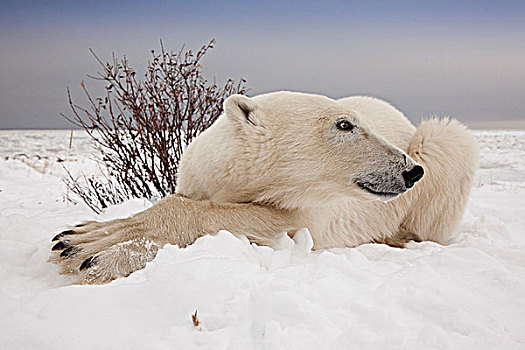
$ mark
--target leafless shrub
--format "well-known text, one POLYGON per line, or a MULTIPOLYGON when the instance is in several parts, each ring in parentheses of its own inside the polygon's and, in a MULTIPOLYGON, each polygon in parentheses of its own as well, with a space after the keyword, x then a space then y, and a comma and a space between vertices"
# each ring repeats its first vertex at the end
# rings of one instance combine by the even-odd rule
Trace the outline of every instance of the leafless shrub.
POLYGON ((89 103, 88 107, 82 107, 74 103, 68 88, 68 99, 73 115, 64 117, 87 132, 100 156, 99 161, 105 178, 86 177, 74 178, 70 172, 66 182, 69 189, 76 194, 96 213, 108 206, 135 197, 158 199, 175 192, 178 165, 184 149, 192 139, 211 125, 223 111, 223 100, 233 93, 243 94, 247 92, 243 78, 237 83, 230 79, 222 87, 209 83, 202 75, 201 59, 215 45, 213 40, 195 53, 183 48, 177 53, 165 51, 161 41, 160 52, 151 51, 152 57, 142 80, 137 78, 137 73, 129 64, 125 56, 121 60, 114 55, 111 62, 103 62, 91 51, 103 69, 97 75, 89 78, 105 82, 106 96, 93 98, 82 82, 82 87, 89 103))

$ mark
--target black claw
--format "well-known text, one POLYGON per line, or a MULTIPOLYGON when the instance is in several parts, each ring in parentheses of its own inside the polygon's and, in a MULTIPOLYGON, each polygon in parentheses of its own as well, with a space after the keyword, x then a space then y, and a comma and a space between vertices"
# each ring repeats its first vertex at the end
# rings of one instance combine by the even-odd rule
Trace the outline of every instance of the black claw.
POLYGON ((82 227, 86 225, 82 223, 80 224, 75 225, 75 227, 82 227))
POLYGON ((94 256, 91 256, 82 263, 79 269, 82 270, 89 268, 96 264, 98 261, 98 257, 94 256))
POLYGON ((73 256, 78 253, 81 249, 80 248, 75 246, 72 246, 62 251, 63 252, 59 255, 62 257, 69 257, 73 256))
POLYGON ((72 230, 66 230, 62 232, 53 237, 52 241, 54 241, 58 240, 64 236, 66 235, 70 235, 76 233, 72 230))
POLYGON ((65 249, 66 248, 70 246, 66 243, 62 241, 60 241, 53 246, 51 250, 53 251, 65 249))

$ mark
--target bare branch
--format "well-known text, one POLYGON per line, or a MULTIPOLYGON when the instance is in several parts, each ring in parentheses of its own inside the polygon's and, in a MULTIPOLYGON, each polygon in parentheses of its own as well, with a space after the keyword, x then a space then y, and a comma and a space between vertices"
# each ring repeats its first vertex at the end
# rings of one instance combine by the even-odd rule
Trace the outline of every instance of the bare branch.
POLYGON ((65 181, 69 189, 80 197, 94 212, 99 212, 108 205, 116 204, 133 197, 143 197, 151 199, 158 199, 175 192, 178 165, 185 147, 198 135, 212 124, 223 111, 223 101, 233 93, 245 94, 248 90, 243 78, 236 84, 231 78, 220 88, 214 81, 212 85, 203 78, 201 62, 203 56, 216 44, 214 39, 194 53, 183 46, 178 52, 167 52, 161 39, 159 52, 151 51, 152 56, 142 80, 137 78, 137 72, 130 66, 126 56, 118 59, 113 53, 111 61, 104 62, 90 49, 91 53, 102 68, 97 76, 87 76, 92 80, 104 82, 106 92, 103 97, 92 98, 83 81, 81 85, 88 103, 88 108, 74 104, 69 88, 67 94, 72 116, 62 115, 73 124, 82 128, 89 134, 94 147, 99 153, 99 165, 105 177, 101 179, 90 177, 73 178, 67 170, 68 177, 65 181))

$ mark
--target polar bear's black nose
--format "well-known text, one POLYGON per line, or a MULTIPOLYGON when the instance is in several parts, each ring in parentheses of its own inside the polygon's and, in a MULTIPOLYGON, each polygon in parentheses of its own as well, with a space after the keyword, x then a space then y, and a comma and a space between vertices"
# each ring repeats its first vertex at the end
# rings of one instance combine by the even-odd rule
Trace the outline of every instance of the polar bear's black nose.
POLYGON ((424 173, 424 171, 422 167, 418 165, 415 165, 411 170, 402 172, 402 175, 405 181, 405 185, 407 189, 412 187, 415 183, 421 179, 424 173))

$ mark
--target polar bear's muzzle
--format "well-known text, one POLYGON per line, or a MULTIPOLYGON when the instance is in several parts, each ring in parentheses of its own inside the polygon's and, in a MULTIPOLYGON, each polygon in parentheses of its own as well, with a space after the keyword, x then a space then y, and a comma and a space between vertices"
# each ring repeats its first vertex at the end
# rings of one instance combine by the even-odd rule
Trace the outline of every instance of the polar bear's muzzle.
POLYGON ((414 186, 414 184, 422 178, 424 173, 423 167, 416 163, 411 169, 405 170, 381 173, 375 172, 360 176, 359 178, 354 181, 360 188, 382 200, 390 200, 405 192, 414 186))

